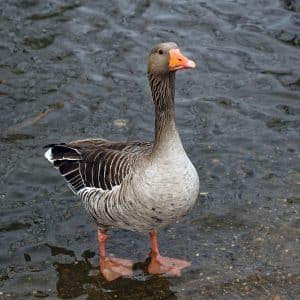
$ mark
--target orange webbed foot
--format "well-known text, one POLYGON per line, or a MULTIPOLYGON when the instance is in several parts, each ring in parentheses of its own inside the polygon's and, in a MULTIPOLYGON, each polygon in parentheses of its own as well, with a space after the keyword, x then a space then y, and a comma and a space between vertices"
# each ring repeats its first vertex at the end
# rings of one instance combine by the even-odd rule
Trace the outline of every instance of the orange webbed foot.
POLYGON ((161 274, 173 276, 180 276, 181 274, 181 270, 191 265, 191 263, 187 261, 179 259, 171 258, 167 257, 163 257, 159 254, 157 236, 157 231, 153 229, 150 233, 151 248, 150 259, 150 263, 148 267, 148 272, 151 274, 161 274))
POLYGON ((132 276, 132 267, 133 263, 129 260, 110 257, 104 257, 106 258, 101 258, 100 266, 100 270, 102 274, 107 281, 112 281, 122 276, 132 276))
POLYGON ((181 270, 191 265, 191 263, 187 261, 179 259, 171 258, 167 257, 163 257, 159 255, 153 254, 151 254, 151 259, 150 263, 148 267, 148 272, 151 274, 160 274, 174 276, 181 276, 181 270))

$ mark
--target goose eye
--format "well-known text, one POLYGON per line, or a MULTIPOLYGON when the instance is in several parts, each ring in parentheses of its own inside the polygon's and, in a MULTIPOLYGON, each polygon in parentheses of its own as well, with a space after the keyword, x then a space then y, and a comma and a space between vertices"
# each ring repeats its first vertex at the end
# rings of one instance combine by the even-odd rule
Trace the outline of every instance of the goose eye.
POLYGON ((164 53, 162 49, 159 49, 158 52, 161 56, 163 53, 164 53))

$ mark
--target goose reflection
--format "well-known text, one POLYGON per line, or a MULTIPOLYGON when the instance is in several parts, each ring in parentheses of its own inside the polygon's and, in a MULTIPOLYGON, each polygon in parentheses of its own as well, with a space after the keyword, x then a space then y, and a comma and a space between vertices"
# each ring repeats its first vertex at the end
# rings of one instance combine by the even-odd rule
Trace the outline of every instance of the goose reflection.
POLYGON ((134 264, 133 268, 134 270, 132 278, 120 278, 111 282, 106 281, 104 277, 99 274, 99 267, 91 264, 90 259, 94 257, 95 253, 89 250, 84 251, 81 255, 82 259, 77 259, 73 251, 68 249, 47 244, 51 251, 52 256, 62 255, 72 257, 72 262, 68 263, 54 262, 53 265, 58 275, 56 284, 57 294, 60 298, 66 299, 70 299, 84 295, 89 299, 133 299, 177 299, 175 293, 171 290, 171 286, 170 282, 167 278, 154 276, 147 274, 147 267, 149 263, 149 258, 145 261, 134 264))

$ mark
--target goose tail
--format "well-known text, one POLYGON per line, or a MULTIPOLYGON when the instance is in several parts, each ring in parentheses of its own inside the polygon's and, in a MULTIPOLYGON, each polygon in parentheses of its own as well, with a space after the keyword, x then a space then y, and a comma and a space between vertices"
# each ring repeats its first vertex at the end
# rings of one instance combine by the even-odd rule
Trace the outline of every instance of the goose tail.
POLYGON ((81 189, 86 187, 86 184, 80 172, 80 162, 82 159, 80 152, 76 149, 65 144, 50 144, 45 146, 47 150, 44 155, 47 160, 57 169, 58 169, 60 173, 65 179, 67 181, 70 188, 76 195, 81 189))

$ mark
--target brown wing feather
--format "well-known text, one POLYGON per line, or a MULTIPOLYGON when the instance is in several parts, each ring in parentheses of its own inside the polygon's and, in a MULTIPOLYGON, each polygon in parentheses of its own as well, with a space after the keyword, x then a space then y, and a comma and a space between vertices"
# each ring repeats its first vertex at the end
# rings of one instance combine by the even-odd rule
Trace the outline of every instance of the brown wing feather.
POLYGON ((68 144, 55 144, 47 146, 52 149, 52 161, 54 164, 69 183, 73 191, 77 192, 84 187, 93 187, 100 188, 104 190, 110 190, 116 185, 121 184, 124 179, 128 174, 137 158, 150 152, 152 147, 151 143, 132 142, 128 143, 111 142, 102 140, 82 140, 72 142, 68 144))

